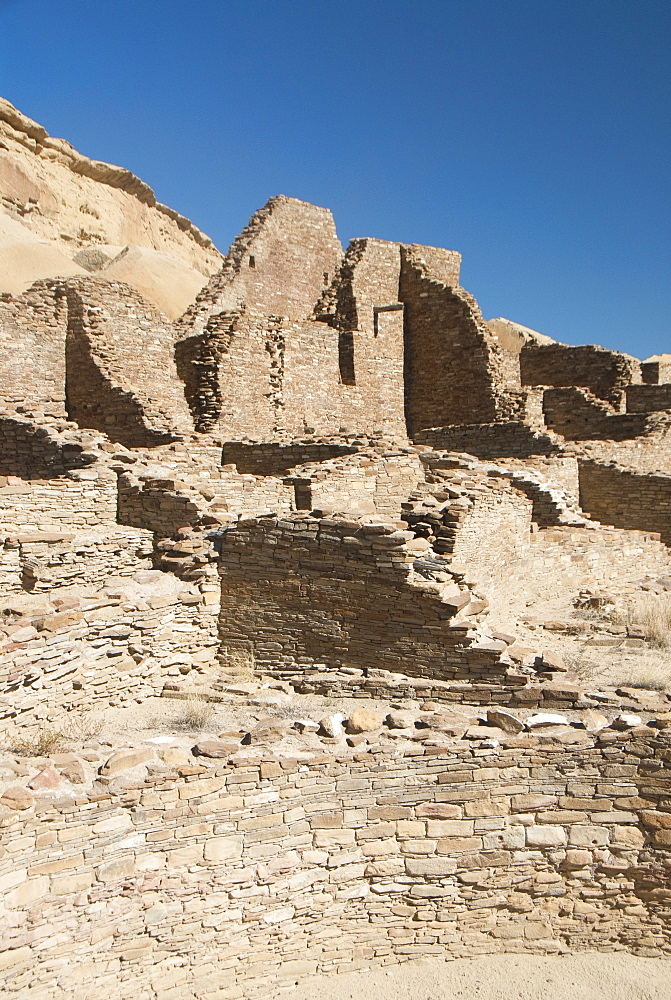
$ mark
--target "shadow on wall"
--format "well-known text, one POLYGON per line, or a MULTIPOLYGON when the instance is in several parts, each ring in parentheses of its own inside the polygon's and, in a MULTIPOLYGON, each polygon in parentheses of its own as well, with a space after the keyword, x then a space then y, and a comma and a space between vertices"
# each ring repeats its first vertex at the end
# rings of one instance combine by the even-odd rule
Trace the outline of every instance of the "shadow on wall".
POLYGON ((82 468, 96 461, 96 456, 87 454, 83 445, 75 442, 61 441, 49 428, 39 426, 30 420, 4 416, 0 420, 0 475, 14 475, 26 479, 46 479, 60 475, 71 469, 82 468))

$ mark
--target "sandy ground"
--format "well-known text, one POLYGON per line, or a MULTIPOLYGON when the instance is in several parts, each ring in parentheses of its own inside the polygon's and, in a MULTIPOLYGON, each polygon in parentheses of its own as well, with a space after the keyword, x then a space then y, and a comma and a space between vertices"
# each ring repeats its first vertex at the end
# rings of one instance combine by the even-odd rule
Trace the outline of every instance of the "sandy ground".
POLYGON ((588 953, 570 956, 539 957, 524 955, 498 955, 450 961, 426 960, 410 962, 376 971, 327 976, 317 976, 280 995, 291 1000, 455 1000, 461 998, 472 1000, 668 1000, 671 996, 671 959, 641 958, 622 952, 614 953, 588 953))

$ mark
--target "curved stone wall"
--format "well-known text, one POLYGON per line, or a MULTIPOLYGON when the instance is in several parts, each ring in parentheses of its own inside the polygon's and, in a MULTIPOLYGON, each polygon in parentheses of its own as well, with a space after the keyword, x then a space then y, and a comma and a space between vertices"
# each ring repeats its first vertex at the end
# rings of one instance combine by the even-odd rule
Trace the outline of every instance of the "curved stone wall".
POLYGON ((313 972, 340 972, 428 955, 454 957, 501 951, 549 953, 571 950, 629 948, 644 956, 671 952, 670 922, 671 814, 668 775, 671 739, 641 728, 632 735, 609 733, 593 746, 579 749, 535 739, 532 746, 495 748, 458 743, 393 752, 369 751, 349 757, 215 762, 215 767, 170 766, 170 750, 161 751, 162 765, 148 746, 112 755, 90 794, 54 799, 10 789, 0 798, 2 829, 0 885, 4 894, 0 963, 3 995, 45 1000, 64 997, 147 1000, 230 1000, 264 995, 313 972), (130 763, 149 768, 133 787, 127 781, 130 763))

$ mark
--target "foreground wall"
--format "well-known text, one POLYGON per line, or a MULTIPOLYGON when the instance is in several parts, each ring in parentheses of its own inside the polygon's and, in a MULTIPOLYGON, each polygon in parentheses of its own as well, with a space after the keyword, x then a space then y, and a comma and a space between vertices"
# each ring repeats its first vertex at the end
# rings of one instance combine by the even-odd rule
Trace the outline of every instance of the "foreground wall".
POLYGON ((367 752, 351 759, 239 761, 208 768, 152 764, 151 776, 125 788, 115 776, 120 760, 105 765, 92 795, 72 791, 59 798, 34 799, 29 791, 5 793, 0 800, 4 856, 0 861, 0 882, 4 895, 0 964, 3 995, 48 1000, 75 995, 83 1000, 229 1000, 258 996, 316 972, 344 971, 425 956, 455 957, 505 951, 545 954, 569 950, 630 948, 643 956, 670 952, 671 816, 667 780, 671 743, 640 729, 632 738, 610 733, 601 744, 575 749, 558 744, 481 750, 464 744, 392 754, 367 752))

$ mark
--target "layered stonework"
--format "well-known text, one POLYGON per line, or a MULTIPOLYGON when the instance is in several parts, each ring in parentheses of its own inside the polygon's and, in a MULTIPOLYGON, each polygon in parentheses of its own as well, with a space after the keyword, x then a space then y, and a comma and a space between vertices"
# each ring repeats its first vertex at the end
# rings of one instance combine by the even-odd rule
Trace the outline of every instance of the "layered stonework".
POLYGON ((567 386, 579 386, 590 390, 595 396, 608 402, 618 410, 621 406, 627 385, 642 382, 641 366, 638 360, 629 356, 594 346, 571 347, 559 344, 538 344, 531 342, 522 347, 520 358, 522 383, 526 385, 567 386))
POLYGON ((196 334, 203 332, 213 318, 222 313, 244 309, 254 313, 284 316, 291 320, 300 320, 308 317, 321 292, 331 281, 342 252, 331 213, 327 210, 297 200, 280 196, 272 199, 251 218, 247 226, 233 244, 220 270, 210 281, 187 312, 183 321, 184 328, 196 334))
POLYGON ((140 447, 166 443, 189 434, 193 428, 174 364, 172 334, 168 321, 153 309, 134 291, 122 284, 105 283, 92 279, 72 279, 67 283, 68 325, 66 352, 67 407, 69 416, 83 427, 91 427, 106 432, 110 438, 131 447, 140 447))
POLYGON ((331 667, 364 667, 373 662, 380 668, 416 676, 497 681, 505 679, 509 665, 499 656, 507 647, 456 614, 471 603, 472 593, 459 587, 449 573, 449 564, 434 557, 427 541, 390 525, 295 515, 290 518, 245 519, 221 538, 221 564, 222 586, 220 629, 224 645, 252 650, 258 664, 283 676, 300 675, 301 665, 319 663, 331 667))
POLYGON ((417 255, 404 253, 400 293, 405 305, 406 349, 405 353, 406 411, 409 432, 412 436, 423 429, 451 424, 486 423, 497 420, 513 419, 523 406, 523 395, 519 388, 519 370, 517 356, 501 349, 485 324, 475 300, 463 289, 447 285, 430 275, 417 255))
POLYGON ((56 281, 39 281, 22 295, 14 298, 8 295, 0 296, 0 393, 4 405, 13 408, 20 404, 34 410, 43 410, 55 416, 65 416, 65 343, 67 319, 67 304, 64 289, 56 281))
POLYGON ((183 769, 160 764, 151 749, 135 753, 141 769, 153 764, 155 777, 139 788, 114 791, 121 753, 104 768, 95 793, 50 801, 29 796, 3 816, 4 836, 13 850, 0 866, 5 902, 1 974, 7 991, 51 999, 71 992, 94 998, 132 991, 135 996, 234 1000, 268 993, 315 972, 344 971, 427 956, 459 956, 507 951, 545 955, 569 950, 629 948, 644 956, 671 951, 668 926, 671 817, 663 774, 670 751, 668 739, 635 734, 576 749, 537 745, 484 750, 453 746, 409 754, 370 753, 302 762, 272 759, 183 769))

